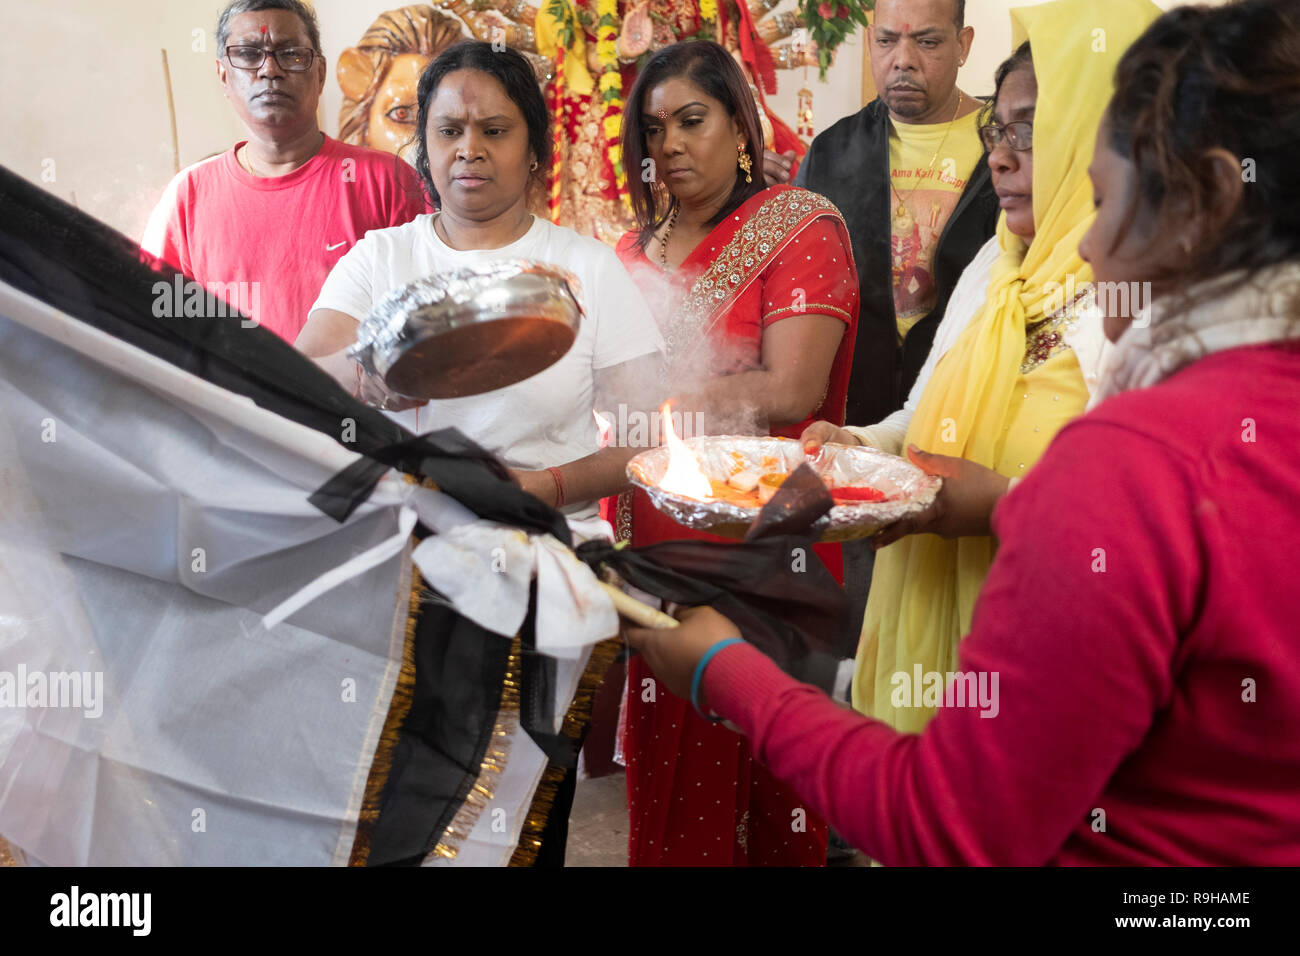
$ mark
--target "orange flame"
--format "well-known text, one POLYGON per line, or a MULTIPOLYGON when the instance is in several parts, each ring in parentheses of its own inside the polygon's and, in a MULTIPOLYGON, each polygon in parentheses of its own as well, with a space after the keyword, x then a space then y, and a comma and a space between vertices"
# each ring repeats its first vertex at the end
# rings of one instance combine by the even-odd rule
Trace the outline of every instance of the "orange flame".
POLYGON ((672 424, 670 404, 665 402, 660 412, 669 453, 669 463, 666 471, 658 486, 668 492, 702 500, 707 500, 713 497, 712 487, 707 477, 700 468, 696 457, 676 434, 672 424))

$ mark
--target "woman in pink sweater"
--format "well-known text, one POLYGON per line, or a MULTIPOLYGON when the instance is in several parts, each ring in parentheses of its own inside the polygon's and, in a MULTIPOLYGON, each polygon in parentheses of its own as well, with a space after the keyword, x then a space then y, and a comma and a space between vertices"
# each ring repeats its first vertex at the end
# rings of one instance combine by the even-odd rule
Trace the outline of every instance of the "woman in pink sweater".
POLYGON ((1155 22, 1123 59, 1091 171, 1099 215, 1079 250, 1094 268, 1115 354, 1099 408, 1062 430, 1036 468, 999 504, 993 520, 1000 549, 979 601, 957 675, 894 675, 897 701, 940 704, 937 716, 921 734, 904 734, 838 706, 815 689, 789 679, 712 609, 693 611, 676 631, 629 630, 627 637, 669 687, 746 732, 757 755, 854 844, 884 864, 1300 864, 1300 588, 1295 587, 1300 531, 1300 183, 1292 160, 1300 147, 1300 1, 1246 0, 1220 8, 1177 8, 1155 22), (1135 317, 1120 292, 1150 283, 1135 317))

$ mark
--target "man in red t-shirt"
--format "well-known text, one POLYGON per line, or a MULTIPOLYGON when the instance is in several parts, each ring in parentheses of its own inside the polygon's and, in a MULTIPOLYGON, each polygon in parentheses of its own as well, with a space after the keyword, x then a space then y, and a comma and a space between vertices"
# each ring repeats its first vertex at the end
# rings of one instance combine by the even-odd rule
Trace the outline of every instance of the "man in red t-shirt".
MULTIPOLYGON (((222 13, 217 28, 217 72, 226 96, 250 132, 250 139, 182 171, 173 179, 151 216, 141 245, 144 252, 193 278, 220 299, 289 342, 293 343, 330 269, 368 230, 403 224, 429 209, 415 170, 394 155, 338 142, 324 134, 316 123, 317 104, 325 83, 326 67, 314 13, 298 0, 235 0, 222 13)), ((158 317, 184 317, 203 296, 198 286, 178 281, 159 285, 158 317)))

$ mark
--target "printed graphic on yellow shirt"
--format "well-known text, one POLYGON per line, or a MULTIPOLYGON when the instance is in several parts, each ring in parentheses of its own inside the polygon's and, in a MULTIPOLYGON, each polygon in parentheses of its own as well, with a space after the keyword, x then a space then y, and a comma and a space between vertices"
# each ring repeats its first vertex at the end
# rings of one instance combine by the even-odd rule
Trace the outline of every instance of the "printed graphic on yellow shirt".
POLYGON ((895 309, 899 338, 934 308, 937 297, 932 264, 938 241, 982 153, 976 125, 977 112, 957 119, 950 127, 948 123, 920 126, 895 123, 890 139, 891 189, 891 261, 895 309))

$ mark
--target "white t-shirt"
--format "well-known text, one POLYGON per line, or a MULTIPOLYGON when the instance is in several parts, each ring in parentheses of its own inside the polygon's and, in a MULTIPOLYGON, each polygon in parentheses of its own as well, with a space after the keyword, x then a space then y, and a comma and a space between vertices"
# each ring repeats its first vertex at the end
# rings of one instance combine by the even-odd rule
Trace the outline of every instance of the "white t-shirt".
MULTIPOLYGON (((453 426, 498 457, 509 467, 530 470, 563 465, 600 449, 594 411, 594 372, 663 350, 660 332, 640 293, 611 248, 596 240, 536 217, 523 237, 499 249, 462 251, 449 248, 435 233, 432 214, 425 214, 404 225, 370 231, 332 268, 311 311, 330 308, 362 321, 387 293, 413 280, 502 259, 522 258, 545 262, 574 272, 580 282, 579 299, 585 311, 577 338, 568 353, 555 365, 517 384, 477 396, 432 401, 419 408, 388 414, 417 435, 453 426)), ((580 508, 565 507, 566 516, 581 518, 597 513, 595 502, 580 508)))

